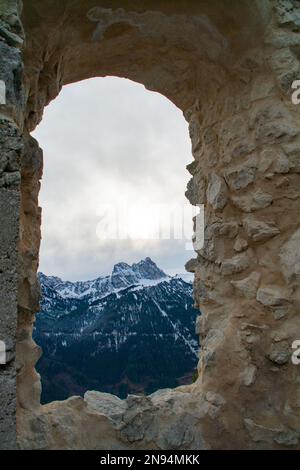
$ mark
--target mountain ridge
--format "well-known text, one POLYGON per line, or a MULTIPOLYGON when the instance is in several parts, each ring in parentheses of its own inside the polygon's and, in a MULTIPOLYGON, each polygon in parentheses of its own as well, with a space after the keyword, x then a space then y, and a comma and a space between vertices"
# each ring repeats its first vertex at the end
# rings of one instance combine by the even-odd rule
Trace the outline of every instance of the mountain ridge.
POLYGON ((93 279, 84 281, 65 281, 56 276, 48 276, 41 272, 37 274, 42 285, 46 285, 51 288, 55 289, 62 297, 69 298, 82 298, 91 294, 91 290, 94 289, 101 295, 102 289, 109 289, 112 291, 124 288, 134 284, 144 283, 148 280, 156 281, 162 279, 172 278, 159 268, 157 266, 148 256, 145 259, 131 265, 123 262, 116 263, 113 268, 111 275, 97 277, 93 279))
POLYGON ((197 364, 198 354, 198 339, 195 333, 195 319, 199 312, 193 308, 192 284, 178 276, 170 276, 165 273, 148 257, 130 266, 126 263, 117 263, 110 276, 100 277, 90 281, 64 282, 58 277, 39 274, 42 292, 41 312, 37 315, 34 336, 37 343, 42 346, 44 353, 37 367, 42 377, 44 402, 66 398, 73 394, 82 394, 89 389, 105 391, 124 397, 128 393, 152 393, 155 389, 179 385, 185 376, 191 377, 197 364))

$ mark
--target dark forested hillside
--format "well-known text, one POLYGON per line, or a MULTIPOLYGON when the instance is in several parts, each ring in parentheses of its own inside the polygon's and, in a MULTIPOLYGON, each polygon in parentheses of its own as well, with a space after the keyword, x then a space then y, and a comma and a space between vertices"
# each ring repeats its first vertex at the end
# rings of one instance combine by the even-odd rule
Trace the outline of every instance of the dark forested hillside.
POLYGON ((82 394, 87 390, 100 390, 116 394, 122 398, 129 393, 150 393, 159 388, 172 387, 182 383, 191 382, 197 363, 198 339, 195 333, 195 320, 198 313, 193 307, 192 284, 178 276, 172 277, 166 275, 147 257, 147 259, 131 266, 124 263, 117 264, 110 276, 90 281, 73 283, 40 274, 42 293, 41 311, 37 316, 34 334, 35 341, 43 348, 43 355, 38 364, 37 368, 42 377, 43 392, 42 401, 46 402, 65 398, 75 394, 82 394))

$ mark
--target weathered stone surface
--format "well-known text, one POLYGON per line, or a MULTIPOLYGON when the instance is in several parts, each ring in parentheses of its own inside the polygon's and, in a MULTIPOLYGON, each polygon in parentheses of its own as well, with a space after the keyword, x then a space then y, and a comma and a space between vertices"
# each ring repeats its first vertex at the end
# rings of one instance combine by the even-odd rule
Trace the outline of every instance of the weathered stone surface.
POLYGON ((247 366, 243 372, 241 377, 242 379, 242 383, 246 386, 248 387, 254 384, 256 377, 257 368, 253 365, 251 365, 251 364, 247 366))
POLYGON ((208 186, 207 193, 207 199, 208 203, 212 205, 214 209, 219 210, 223 209, 227 203, 228 199, 228 192, 225 181, 215 173, 211 175, 208 186))
POLYGON ((289 160, 283 151, 277 148, 271 148, 269 149, 265 149, 261 152, 259 162, 259 171, 263 172, 267 172, 267 171, 280 174, 288 173, 290 169, 290 164, 289 160))
POLYGON ((221 266, 221 270, 222 274, 226 276, 238 273, 243 271, 249 267, 251 263, 252 258, 252 254, 250 250, 246 250, 248 251, 238 254, 233 257, 229 259, 225 259, 222 263, 221 266))
POLYGON ((187 272, 194 273, 196 269, 198 262, 197 264, 197 259, 193 258, 191 259, 185 264, 185 268, 187 272))
POLYGON ((196 173, 196 174, 189 182, 187 186, 187 190, 185 194, 190 203, 194 205, 203 204, 206 202, 206 189, 207 185, 205 180, 203 176, 199 173, 196 173))
MULTIPOLYGON (((97 392, 87 392, 84 398, 74 397, 62 402, 57 402, 44 406, 42 410, 32 418, 32 427, 38 428, 47 439, 43 442, 44 448, 51 449, 104 449, 108 450, 143 449, 201 449, 206 447, 197 423, 200 417, 217 415, 224 401, 220 395, 212 394, 204 400, 201 396, 196 397, 190 392, 188 387, 181 387, 177 391, 168 389, 158 391, 148 397, 129 395, 126 400, 121 400, 108 394, 97 392)), ((30 432, 21 442, 22 449, 41 447, 41 441, 34 443, 34 432, 30 432)))
POLYGON ((279 444, 285 446, 295 446, 298 444, 299 440, 299 433, 296 432, 292 430, 284 430, 279 433, 274 437, 274 441, 279 444))
POLYGON ((90 408, 104 415, 108 416, 111 421, 116 425, 120 425, 123 415, 127 407, 125 401, 111 394, 102 393, 91 391, 85 393, 84 399, 90 408))
POLYGON ((255 192, 244 196, 232 196, 232 201, 234 205, 243 211, 247 212, 251 212, 266 208, 272 203, 273 199, 272 195, 264 192, 264 191, 260 189, 255 192))
POLYGON ((280 253, 280 258, 283 272, 288 283, 289 282, 295 279, 299 279, 300 273, 300 229, 298 229, 289 239, 282 247, 280 253))
POLYGON ((272 441, 285 445, 289 446, 293 446, 297 445, 298 441, 298 435, 294 431, 282 428, 284 426, 274 427, 269 427, 261 425, 256 423, 250 418, 246 418, 244 421, 247 429, 252 439, 256 442, 263 442, 268 445, 268 449, 272 445, 272 441))
POLYGON ((220 129, 219 138, 221 142, 222 146, 224 150, 224 160, 228 163, 241 157, 244 157, 256 148, 254 141, 249 138, 249 124, 243 117, 238 115, 239 116, 230 116, 225 122, 221 124, 220 129))
POLYGON ((203 247, 197 252, 204 258, 211 261, 215 261, 222 256, 222 252, 220 252, 218 240, 225 236, 231 239, 235 238, 238 232, 238 224, 234 221, 229 221, 225 223, 216 222, 210 225, 205 228, 204 237, 204 243, 203 247))
POLYGON ((231 168, 225 172, 225 179, 230 188, 234 190, 237 190, 245 188, 254 181, 256 169, 256 165, 251 166, 251 162, 250 164, 245 164, 235 168, 231 168))
POLYGON ((0 366, 0 449, 5 450, 17 448, 16 429, 16 371, 15 354, 16 346, 15 342, 17 325, 18 279, 18 245, 19 241, 20 193, 20 164, 23 148, 22 132, 19 127, 19 121, 24 112, 24 97, 22 81, 22 63, 20 51, 14 47, 16 42, 21 41, 21 30, 18 37, 15 33, 18 27, 9 24, 8 17, 13 12, 18 12, 18 1, 11 0, 10 2, 1 2, 0 7, 0 79, 5 88, 5 94, 0 104, 0 243, 0 340, 5 342, 7 363, 0 366))
POLYGON ((274 223, 268 223, 254 218, 249 216, 249 217, 244 218, 243 225, 248 236, 255 241, 262 241, 267 240, 279 234, 280 230, 276 227, 274 223))
MULTIPOLYGON (((270 63, 277 77, 279 84, 281 88, 285 93, 289 93, 293 82, 299 75, 300 68, 299 65, 299 61, 289 46, 282 47, 282 44, 274 53, 270 59, 270 63)), ((291 41, 291 35, 286 36, 283 38, 277 35, 275 40, 284 45, 291 41)))
POLYGON ((274 77, 267 75, 258 75, 254 80, 252 85, 251 94, 251 101, 256 101, 254 100, 262 99, 268 96, 275 94, 276 90, 275 81, 274 82, 274 77))
POLYGON ((253 272, 247 277, 238 281, 231 281, 231 283, 236 290, 247 298, 251 299, 256 298, 256 295, 259 283, 261 277, 260 273, 256 272, 253 272))
POLYGON ((256 297, 259 302, 266 306, 275 306, 283 304, 289 301, 289 293, 284 289, 283 288, 272 285, 273 286, 267 286, 259 288, 257 292, 257 296, 256 297))
POLYGON ((297 140, 292 142, 286 143, 282 145, 283 148, 288 158, 289 162, 290 171, 296 173, 300 173, 300 144, 297 140))
POLYGON ((288 0, 286 1, 280 1, 276 6, 277 20, 280 26, 290 27, 293 31, 300 31, 300 8, 297 2, 288 0))
POLYGON ((234 244, 234 250, 237 252, 241 252, 248 248, 248 244, 247 240, 246 240, 241 237, 237 237, 237 238, 234 244))
POLYGON ((291 309, 290 305, 286 305, 284 306, 277 306, 273 308, 273 315, 275 319, 275 320, 279 320, 287 316, 291 310, 291 309))
POLYGON ((250 127, 254 129, 256 139, 260 144, 268 143, 272 143, 279 139, 287 136, 292 137, 296 136, 299 132, 292 115, 284 105, 279 103, 275 104, 261 104, 253 111, 250 123, 250 127))
POLYGON ((279 365, 281 365, 285 364, 289 362, 291 357, 291 353, 290 349, 287 345, 281 346, 283 345, 272 345, 270 352, 268 354, 268 358, 273 362, 279 365))

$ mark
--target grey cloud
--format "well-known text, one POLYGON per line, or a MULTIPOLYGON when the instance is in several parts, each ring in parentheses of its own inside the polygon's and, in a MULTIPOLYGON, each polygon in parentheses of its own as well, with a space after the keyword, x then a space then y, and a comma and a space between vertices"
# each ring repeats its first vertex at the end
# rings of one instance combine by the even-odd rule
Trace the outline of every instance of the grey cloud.
POLYGON ((71 279, 86 279, 110 272, 112 265, 120 260, 134 262, 145 256, 152 256, 164 270, 179 269, 194 254, 184 250, 185 242, 174 240, 144 243, 136 243, 129 240, 100 242, 96 235, 97 216, 96 209, 98 204, 117 201, 127 197, 129 202, 139 200, 145 203, 188 203, 183 196, 189 176, 184 167, 192 160, 187 127, 181 112, 171 102, 156 93, 146 91, 143 86, 122 79, 106 78, 86 81, 64 87, 59 97, 46 108, 44 119, 34 134, 44 150, 45 167, 40 201, 43 211, 42 241, 40 267, 46 274, 54 274, 71 279))

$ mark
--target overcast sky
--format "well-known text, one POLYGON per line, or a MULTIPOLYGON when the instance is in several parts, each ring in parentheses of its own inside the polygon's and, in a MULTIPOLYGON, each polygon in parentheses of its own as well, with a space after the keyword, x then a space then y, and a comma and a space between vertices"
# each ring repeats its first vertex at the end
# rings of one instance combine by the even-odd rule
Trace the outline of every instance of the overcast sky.
POLYGON ((192 161, 191 148, 187 125, 180 110, 164 97, 128 80, 109 77, 88 80, 64 87, 58 98, 46 108, 43 120, 33 134, 44 151, 44 172, 40 197, 42 209, 42 240, 40 262, 40 270, 49 275, 56 275, 68 280, 83 280, 109 274, 115 262, 124 261, 131 264, 149 255, 163 269, 171 273, 184 272, 184 263, 193 256, 193 252, 186 249, 187 240, 160 239, 152 233, 154 217, 151 212, 154 208, 178 207, 189 206, 184 194, 189 176, 185 166, 192 161), (129 220, 122 239, 116 228, 121 219, 129 220), (138 209, 138 217, 132 216, 138 209), (134 207, 134 213, 129 212, 134 207))

